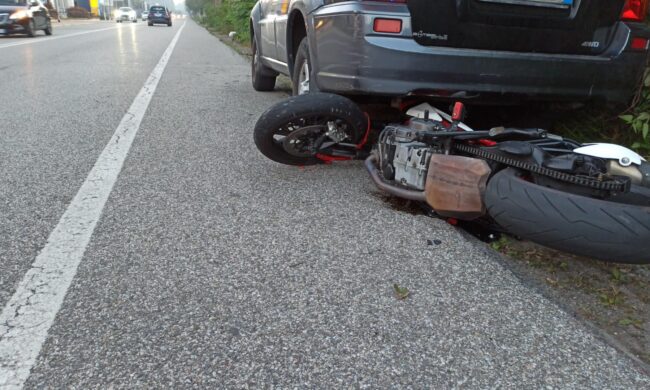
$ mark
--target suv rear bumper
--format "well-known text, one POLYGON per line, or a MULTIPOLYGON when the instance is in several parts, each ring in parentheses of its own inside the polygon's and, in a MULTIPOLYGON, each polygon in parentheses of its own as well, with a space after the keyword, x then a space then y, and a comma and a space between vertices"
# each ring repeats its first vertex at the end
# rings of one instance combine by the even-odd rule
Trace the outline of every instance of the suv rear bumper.
POLYGON ((317 10, 310 18, 310 46, 315 80, 319 89, 339 93, 399 96, 411 94, 427 94, 444 97, 458 96, 493 98, 497 95, 511 96, 516 95, 523 98, 556 100, 560 99, 575 100, 596 99, 623 102, 628 101, 635 91, 642 75, 648 52, 624 51, 632 35, 629 25, 620 22, 609 47, 602 55, 565 55, 448 48, 420 45, 413 40, 408 12, 405 6, 340 3, 317 10), (402 19, 402 34, 375 34, 372 30, 373 21, 376 16, 402 19))

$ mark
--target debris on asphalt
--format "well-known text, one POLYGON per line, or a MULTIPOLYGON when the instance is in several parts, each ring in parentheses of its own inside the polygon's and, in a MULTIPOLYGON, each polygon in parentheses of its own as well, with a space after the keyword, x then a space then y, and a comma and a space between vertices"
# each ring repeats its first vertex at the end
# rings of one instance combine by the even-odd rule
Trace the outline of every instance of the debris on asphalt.
POLYGON ((399 300, 403 300, 407 298, 410 294, 410 293, 409 289, 405 287, 400 287, 396 282, 393 286, 396 298, 399 300))

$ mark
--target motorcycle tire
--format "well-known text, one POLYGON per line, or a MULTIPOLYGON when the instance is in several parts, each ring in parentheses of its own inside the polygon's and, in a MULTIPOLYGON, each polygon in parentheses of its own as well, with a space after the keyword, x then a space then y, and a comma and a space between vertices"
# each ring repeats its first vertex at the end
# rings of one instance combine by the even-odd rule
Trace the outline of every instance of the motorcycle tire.
POLYGON ((488 213, 501 227, 512 234, 551 248, 588 257, 617 263, 644 264, 650 263, 650 207, 624 204, 569 193, 538 185, 523 178, 517 169, 507 168, 494 175, 487 185, 485 196, 485 201, 488 213))
MULTIPOLYGON (((304 118, 327 118, 323 121, 332 120, 340 120, 347 126, 349 139, 344 142, 351 143, 358 143, 366 132, 368 122, 366 116, 355 103, 348 99, 339 95, 324 93, 310 93, 291 97, 272 106, 258 120, 254 129, 254 141, 259 151, 271 160, 288 165, 316 165, 322 161, 314 156, 302 157, 293 155, 286 151, 281 143, 275 138, 285 126, 292 124, 304 118)), ((297 128, 291 131, 300 130, 297 128)))

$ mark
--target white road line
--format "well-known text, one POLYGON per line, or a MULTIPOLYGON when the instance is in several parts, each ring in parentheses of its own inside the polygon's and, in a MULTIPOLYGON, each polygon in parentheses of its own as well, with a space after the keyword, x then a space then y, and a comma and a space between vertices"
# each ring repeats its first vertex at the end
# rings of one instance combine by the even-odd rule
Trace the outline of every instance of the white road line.
POLYGON ((174 37, 130 107, 73 200, 48 238, 47 242, 26 274, 0 315, 0 389, 21 389, 27 379, 45 341, 49 330, 61 306, 108 198, 117 179, 143 117, 183 29, 184 23, 174 37))
MULTIPOLYGON (((26 39, 24 41, 16 42, 0 45, 0 49, 11 47, 37 43, 44 42, 48 42, 54 40, 67 38, 98 32, 117 29, 123 27, 118 25, 106 28, 98 29, 91 30, 74 33, 63 35, 56 35, 45 37, 38 37, 31 39, 24 38, 26 39)), ((142 25, 143 24, 139 24, 135 27, 142 25)))

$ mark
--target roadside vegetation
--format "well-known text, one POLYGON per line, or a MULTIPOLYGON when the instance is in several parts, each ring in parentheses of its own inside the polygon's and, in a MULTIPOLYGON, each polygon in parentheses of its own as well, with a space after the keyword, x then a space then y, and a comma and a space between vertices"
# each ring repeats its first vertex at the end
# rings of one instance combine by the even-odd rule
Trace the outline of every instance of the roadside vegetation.
POLYGON ((642 154, 646 156, 650 155, 650 136, 649 131, 650 123, 650 68, 647 68, 643 79, 643 84, 629 112, 619 116, 631 129, 634 134, 635 141, 632 143, 632 147, 638 150, 642 154))
POLYGON ((642 80, 639 80, 639 88, 634 98, 628 107, 614 106, 606 106, 590 104, 574 112, 570 112, 556 123, 554 131, 565 136, 570 137, 582 142, 604 142, 615 143, 630 147, 646 158, 650 157, 650 67, 648 67, 642 80))
POLYGON ((563 306, 580 318, 585 319, 599 328, 643 362, 650 365, 650 266, 618 264, 597 261, 545 248, 527 241, 521 241, 505 236, 489 245, 505 256, 507 267, 528 283, 538 286, 563 306))
POLYGON ((195 15, 195 19, 208 28, 220 34, 226 35, 232 31, 236 31, 235 40, 246 45, 250 41, 249 24, 249 17, 256 0, 186 0, 186 7, 195 15))

